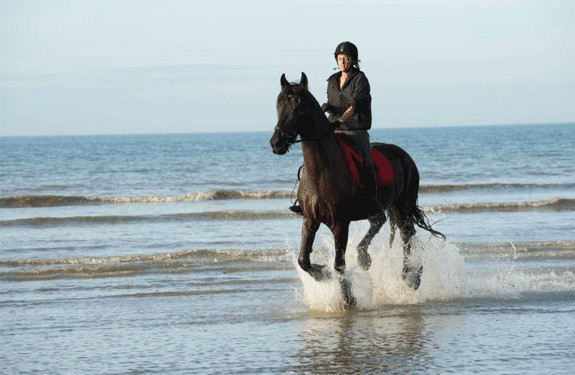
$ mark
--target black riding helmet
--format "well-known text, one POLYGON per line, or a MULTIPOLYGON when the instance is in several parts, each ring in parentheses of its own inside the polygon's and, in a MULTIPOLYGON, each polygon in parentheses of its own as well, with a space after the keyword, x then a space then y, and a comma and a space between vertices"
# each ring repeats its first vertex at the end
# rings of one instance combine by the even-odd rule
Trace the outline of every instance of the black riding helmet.
POLYGON ((337 56, 342 53, 349 55, 353 60, 355 64, 356 63, 358 62, 358 50, 356 46, 352 43, 348 41, 338 44, 334 53, 334 56, 337 62, 337 56))

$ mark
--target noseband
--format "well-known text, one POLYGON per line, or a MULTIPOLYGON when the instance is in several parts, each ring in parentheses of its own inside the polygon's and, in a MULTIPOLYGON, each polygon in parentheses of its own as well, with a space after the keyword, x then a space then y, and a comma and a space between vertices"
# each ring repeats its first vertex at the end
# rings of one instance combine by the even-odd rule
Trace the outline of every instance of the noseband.
POLYGON ((280 132, 279 134, 281 138, 285 140, 288 144, 288 145, 292 145, 303 141, 300 138, 298 141, 296 132, 289 132, 280 128, 281 127, 277 126, 276 125, 275 130, 280 132))

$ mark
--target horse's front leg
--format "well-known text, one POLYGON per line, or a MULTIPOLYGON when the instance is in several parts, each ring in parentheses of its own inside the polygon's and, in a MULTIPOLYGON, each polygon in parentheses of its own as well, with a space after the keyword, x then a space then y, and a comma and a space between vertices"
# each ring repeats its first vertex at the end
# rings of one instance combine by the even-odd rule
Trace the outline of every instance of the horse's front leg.
POLYGON ((338 273, 343 274, 345 270, 345 255, 348 241, 349 227, 349 223, 341 223, 336 225, 331 228, 334 237, 335 247, 335 261, 334 268, 338 273))
POLYGON ((344 274, 346 265, 345 260, 345 255, 348 241, 349 229, 349 222, 345 223, 341 223, 331 228, 334 238, 336 255, 335 256, 335 263, 334 267, 338 274, 338 278, 342 289, 342 293, 344 304, 344 308, 349 309, 355 309, 357 304, 356 298, 352 296, 351 281, 345 278, 344 274))
POLYGON ((302 227, 302 237, 299 256, 298 259, 298 263, 302 270, 306 271, 308 273, 315 279, 319 281, 323 278, 322 270, 323 266, 313 265, 311 263, 310 256, 313 250, 313 245, 317 231, 319 228, 320 224, 304 218, 304 221, 302 227))

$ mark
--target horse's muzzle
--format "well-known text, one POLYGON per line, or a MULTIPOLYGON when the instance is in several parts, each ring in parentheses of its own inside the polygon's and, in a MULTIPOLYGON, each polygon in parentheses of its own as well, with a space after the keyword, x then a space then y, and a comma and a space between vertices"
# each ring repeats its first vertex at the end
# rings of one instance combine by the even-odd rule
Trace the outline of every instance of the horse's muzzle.
POLYGON ((270 140, 270 143, 273 153, 279 155, 284 155, 288 151, 290 144, 282 137, 280 132, 276 131, 270 140))

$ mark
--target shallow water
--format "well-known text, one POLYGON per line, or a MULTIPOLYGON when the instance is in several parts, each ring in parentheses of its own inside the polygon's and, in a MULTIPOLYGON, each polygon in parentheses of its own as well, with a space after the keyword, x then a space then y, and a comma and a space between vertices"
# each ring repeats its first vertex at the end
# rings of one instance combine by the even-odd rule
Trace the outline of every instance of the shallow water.
MULTIPOLYGON (((448 235, 446 243, 420 230, 413 244, 413 262, 423 265, 422 285, 414 292, 401 280, 402 248, 397 241, 390 247, 387 225, 372 246, 373 265, 368 273, 357 267, 355 247, 368 227, 362 222, 352 224, 346 274, 359 309, 345 311, 338 280, 314 281, 296 267, 302 220, 287 211, 302 153, 297 147, 284 157, 272 156, 267 140, 271 134, 248 134, 97 137, 0 138, 0 373, 44 374, 235 373, 549 374, 571 374, 575 361, 575 153, 571 146, 575 125, 546 125, 474 128, 373 130, 372 139, 398 143, 414 156, 422 176, 420 201, 436 228, 448 235)), ((333 267, 333 240, 325 228, 319 230, 312 260, 333 267)))
MULTIPOLYGON (((506 251, 494 244, 453 245, 433 238, 413 248, 424 267, 422 286, 416 291, 407 288, 401 277, 401 246, 387 246, 387 232, 378 236, 373 250, 374 264, 369 272, 362 271, 356 264, 354 247, 363 232, 358 227, 352 234, 346 273, 358 302, 358 311, 344 311, 338 281, 330 280, 318 283, 295 268, 296 249, 287 244, 284 250, 198 250, 119 257, 38 259, 3 263, 2 283, 9 286, 0 293, 2 304, 3 367, 7 373, 355 373, 434 373, 567 374, 572 370, 575 341, 575 254, 572 243, 509 245, 506 251)), ((330 236, 320 236, 314 260, 330 263, 333 258, 330 236)))

